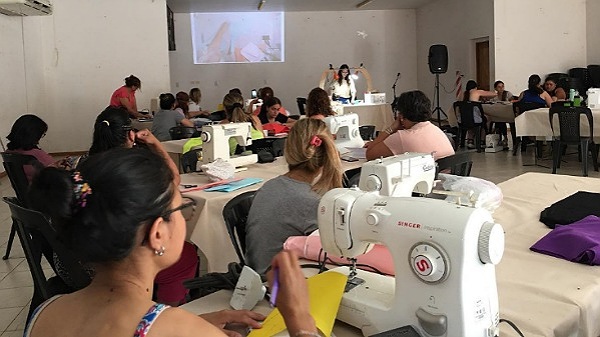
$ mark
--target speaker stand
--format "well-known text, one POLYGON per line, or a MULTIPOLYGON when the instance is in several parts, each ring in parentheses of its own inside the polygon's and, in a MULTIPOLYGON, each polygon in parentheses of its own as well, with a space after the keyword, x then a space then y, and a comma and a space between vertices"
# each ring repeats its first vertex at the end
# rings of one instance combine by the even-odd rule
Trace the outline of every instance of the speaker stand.
POLYGON ((440 84, 439 79, 439 72, 434 75, 436 76, 435 81, 435 85, 434 100, 435 108, 432 112, 432 116, 437 114, 437 119, 438 127, 441 127, 441 117, 442 113, 447 119, 447 116, 443 109, 440 107, 439 88, 440 84))

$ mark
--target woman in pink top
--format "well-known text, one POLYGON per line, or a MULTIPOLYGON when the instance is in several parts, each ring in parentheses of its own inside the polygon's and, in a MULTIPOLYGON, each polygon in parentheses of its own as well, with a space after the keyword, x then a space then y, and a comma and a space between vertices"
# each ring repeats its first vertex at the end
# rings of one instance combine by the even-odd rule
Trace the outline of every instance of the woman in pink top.
MULTIPOLYGON (((57 161, 47 153, 38 147, 39 142, 45 135, 48 129, 48 125, 38 116, 30 114, 26 114, 18 118, 13 125, 10 134, 6 137, 9 141, 7 148, 7 153, 16 153, 34 156, 40 163, 43 167, 52 166, 58 166, 69 167, 69 158, 57 161)), ((30 182, 35 174, 35 168, 29 164, 24 167, 25 174, 30 182)))
POLYGON ((111 97, 110 102, 110 106, 115 107, 119 107, 123 108, 127 110, 131 118, 141 118, 148 117, 143 114, 139 112, 137 107, 135 95, 135 91, 141 88, 141 83, 140 79, 133 75, 128 76, 130 77, 125 78, 125 85, 121 87, 114 91, 111 97))
POLYGON ((392 126, 382 131, 376 139, 366 145, 367 149, 366 154, 367 160, 372 160, 381 157, 386 157, 409 152, 432 153, 435 160, 455 154, 453 148, 448 138, 444 132, 428 120, 431 118, 431 102, 422 91, 410 91, 402 94, 398 99, 396 107, 399 114, 392 126))

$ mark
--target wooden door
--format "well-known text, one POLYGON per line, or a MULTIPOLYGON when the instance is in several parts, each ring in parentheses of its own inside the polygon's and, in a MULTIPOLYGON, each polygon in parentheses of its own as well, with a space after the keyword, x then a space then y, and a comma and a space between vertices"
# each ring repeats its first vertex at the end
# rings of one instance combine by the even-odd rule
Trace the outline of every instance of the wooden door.
POLYGON ((476 51, 476 79, 478 84, 478 88, 485 90, 490 90, 490 71, 489 48, 489 41, 485 41, 481 42, 477 42, 475 47, 476 51))

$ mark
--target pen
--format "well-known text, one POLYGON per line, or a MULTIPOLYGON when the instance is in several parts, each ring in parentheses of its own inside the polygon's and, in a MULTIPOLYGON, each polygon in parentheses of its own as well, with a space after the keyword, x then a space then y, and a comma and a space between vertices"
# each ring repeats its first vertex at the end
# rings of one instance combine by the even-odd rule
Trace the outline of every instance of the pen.
POLYGON ((274 268, 274 275, 273 284, 270 297, 270 304, 273 308, 274 307, 276 306, 276 302, 279 285, 278 268, 274 268))

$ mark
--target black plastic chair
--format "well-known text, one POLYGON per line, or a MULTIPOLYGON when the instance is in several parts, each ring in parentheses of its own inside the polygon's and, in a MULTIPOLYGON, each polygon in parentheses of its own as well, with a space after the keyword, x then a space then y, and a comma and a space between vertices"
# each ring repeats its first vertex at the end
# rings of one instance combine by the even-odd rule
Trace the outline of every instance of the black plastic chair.
POLYGON ((177 140, 191 138, 195 137, 199 137, 200 135, 196 128, 193 127, 177 126, 169 129, 169 133, 171 137, 172 140, 177 140))
POLYGON ((562 154, 562 144, 575 144, 580 146, 583 176, 588 176, 588 153, 591 148, 594 170, 598 172, 598 152, 599 146, 594 143, 593 138, 593 117, 590 109, 583 107, 562 107, 554 107, 550 108, 549 115, 550 126, 554 134, 553 119, 554 115, 558 114, 560 136, 555 137, 553 144, 553 164, 552 173, 555 174, 558 167, 560 167, 560 162, 562 154), (587 117, 589 128, 589 136, 581 137, 580 118, 581 113, 587 117))
POLYGON ((28 315, 30 317, 34 309, 46 300, 57 294, 69 293, 87 286, 92 279, 81 264, 79 259, 58 240, 57 235, 49 220, 42 213, 23 207, 15 197, 3 197, 4 202, 8 204, 14 224, 21 242, 34 284, 34 291, 28 315), (46 277, 41 264, 41 259, 43 255, 53 268, 55 273, 57 272, 53 262, 54 254, 60 261, 63 269, 69 276, 73 287, 68 286, 59 276, 46 277))
MULTIPOLYGON (((546 107, 546 105, 541 103, 537 103, 527 102, 518 101, 518 102, 513 103, 512 108, 513 108, 513 112, 516 117, 523 113, 527 111, 546 107)), ((513 138, 513 156, 516 156, 519 147, 521 148, 521 152, 525 152, 526 148, 527 142, 520 138, 513 138)), ((537 157, 541 157, 541 142, 536 144, 537 152, 537 157)), ((516 128, 513 134, 516 135, 516 128)), ((511 124, 511 128, 513 128, 514 124, 511 124)))
POLYGON ((197 164, 199 156, 197 155, 202 153, 202 149, 193 149, 180 156, 180 164, 182 169, 184 173, 197 172, 197 164))
POLYGON ((368 141, 375 139, 376 130, 376 126, 374 125, 363 125, 359 127, 359 132, 363 140, 368 141))
POLYGON ((349 188, 355 186, 359 186, 360 177, 361 173, 361 167, 357 167, 359 168, 350 169, 345 171, 343 175, 342 183, 342 187, 345 188, 349 188))
POLYGON ((301 116, 306 114, 305 109, 305 107, 307 99, 303 97, 297 97, 296 102, 297 100, 298 110, 301 116))
POLYGON ((467 130, 474 129, 475 135, 475 144, 477 152, 481 152, 482 143, 481 134, 481 130, 485 127, 483 122, 479 123, 475 123, 474 116, 474 107, 478 108, 483 120, 484 112, 481 103, 469 101, 455 101, 453 107, 456 114, 458 110, 457 121, 460 116, 460 122, 458 122, 460 139, 459 146, 464 149, 467 130))
POLYGON ((222 213, 229 236, 240 261, 241 265, 246 263, 244 257, 246 249, 245 236, 246 238, 246 227, 249 211, 253 201, 256 191, 247 191, 231 199, 225 206, 222 213))
POLYGON ((436 162, 436 180, 438 175, 441 171, 448 170, 450 174, 460 176, 470 176, 471 171, 473 163, 470 157, 470 152, 460 152, 453 155, 438 159, 436 162))
MULTIPOLYGON (((31 165, 35 171, 44 167, 34 156, 15 153, 2 152, 1 154, 3 161, 3 165, 11 183, 12 187, 15 192, 17 198, 22 205, 27 205, 27 199, 26 197, 28 188, 30 183, 25 173, 24 167, 27 165, 31 165)), ((15 222, 13 221, 6 248, 5 255, 1 258, 4 260, 8 260, 16 232, 15 222)))

